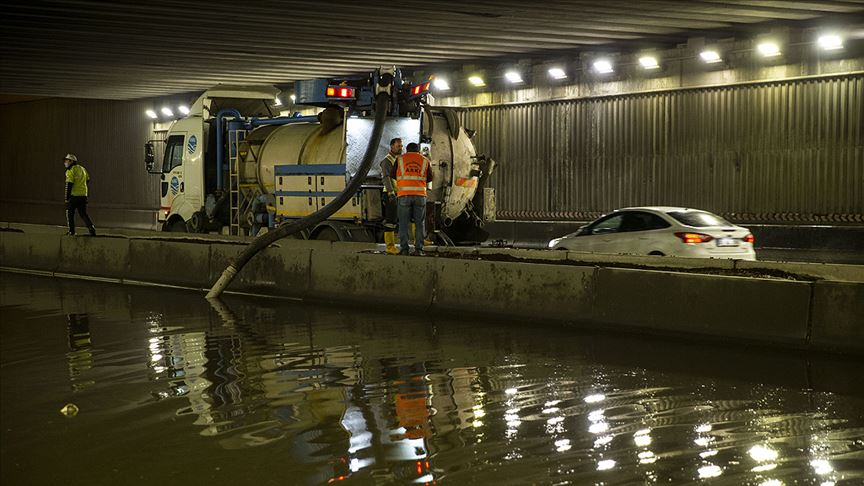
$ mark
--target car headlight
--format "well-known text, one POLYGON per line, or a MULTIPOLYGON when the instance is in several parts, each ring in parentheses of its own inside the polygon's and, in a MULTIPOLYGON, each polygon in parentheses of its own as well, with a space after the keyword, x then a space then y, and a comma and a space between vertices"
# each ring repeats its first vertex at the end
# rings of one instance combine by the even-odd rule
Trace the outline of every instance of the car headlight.
POLYGON ((561 238, 557 238, 549 241, 548 246, 550 249, 555 247, 561 240, 561 238))

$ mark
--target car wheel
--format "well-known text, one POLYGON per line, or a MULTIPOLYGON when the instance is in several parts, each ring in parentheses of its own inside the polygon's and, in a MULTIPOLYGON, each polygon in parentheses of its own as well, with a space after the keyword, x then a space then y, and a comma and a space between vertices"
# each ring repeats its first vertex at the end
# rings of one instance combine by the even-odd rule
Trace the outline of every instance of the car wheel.
POLYGON ((648 254, 651 256, 665 256, 665 254, 663 252, 659 251, 653 251, 648 254))

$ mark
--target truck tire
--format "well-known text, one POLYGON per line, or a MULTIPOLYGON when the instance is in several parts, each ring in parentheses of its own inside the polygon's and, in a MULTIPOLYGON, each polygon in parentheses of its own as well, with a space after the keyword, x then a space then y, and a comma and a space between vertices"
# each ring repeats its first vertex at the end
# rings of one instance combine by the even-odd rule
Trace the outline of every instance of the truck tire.
POLYGON ((183 233, 187 232, 187 227, 185 222, 181 218, 176 218, 168 223, 166 226, 166 231, 171 232, 183 233))
POLYGON ((319 229, 315 235, 314 239, 321 241, 341 241, 341 240, 337 231, 330 227, 325 226, 319 229))

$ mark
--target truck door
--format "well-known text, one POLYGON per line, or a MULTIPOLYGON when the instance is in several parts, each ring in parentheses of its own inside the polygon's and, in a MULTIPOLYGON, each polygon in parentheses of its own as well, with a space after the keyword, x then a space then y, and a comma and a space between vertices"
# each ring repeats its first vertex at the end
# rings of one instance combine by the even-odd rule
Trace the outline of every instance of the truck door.
POLYGON ((185 141, 185 133, 175 133, 170 135, 166 141, 166 146, 164 154, 163 169, 163 173, 161 176, 161 215, 166 216, 170 213, 175 199, 183 194, 185 189, 183 169, 183 158, 185 149, 184 145, 185 141))

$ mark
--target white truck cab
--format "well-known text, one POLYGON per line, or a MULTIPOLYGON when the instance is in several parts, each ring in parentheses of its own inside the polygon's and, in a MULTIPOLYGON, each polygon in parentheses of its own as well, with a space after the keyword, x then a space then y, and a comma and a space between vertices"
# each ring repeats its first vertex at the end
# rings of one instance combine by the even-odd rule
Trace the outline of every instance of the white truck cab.
POLYGON ((204 92, 191 107, 188 115, 171 123, 165 138, 161 169, 156 169, 154 148, 152 143, 148 144, 146 155, 148 171, 160 175, 160 209, 156 218, 164 231, 188 232, 187 222, 191 222, 205 204, 205 195, 212 193, 216 184, 215 165, 215 140, 211 140, 211 126, 217 112, 226 107, 237 109, 244 116, 274 116, 271 107, 279 92, 276 88, 265 86, 225 86, 221 85, 204 92))

